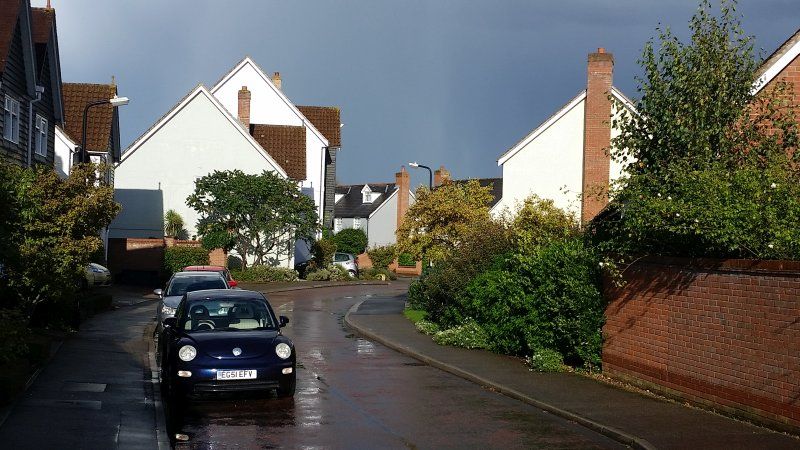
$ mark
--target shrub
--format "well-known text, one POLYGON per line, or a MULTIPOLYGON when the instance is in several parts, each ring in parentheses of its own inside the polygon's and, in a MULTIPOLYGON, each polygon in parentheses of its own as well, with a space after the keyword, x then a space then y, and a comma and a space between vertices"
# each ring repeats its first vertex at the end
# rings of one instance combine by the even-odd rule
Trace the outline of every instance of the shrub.
POLYGON ((463 302, 464 312, 483 324, 492 344, 492 350, 515 355, 529 355, 540 349, 552 349, 562 354, 567 363, 578 366, 599 366, 602 340, 601 331, 604 320, 605 303, 601 289, 601 275, 598 256, 578 238, 571 238, 536 248, 532 254, 510 254, 490 269, 476 277, 467 287, 463 302))
POLYGON ((416 266, 416 262, 412 255, 408 253, 401 253, 398 257, 398 265, 404 267, 414 267, 416 266))
POLYGON ((358 279, 367 280, 396 280, 397 276, 392 272, 387 269, 368 268, 359 271, 358 279))
POLYGON ((548 349, 542 349, 533 353, 533 355, 526 357, 526 363, 533 371, 544 372, 559 372, 563 371, 564 365, 563 357, 559 352, 548 349))
POLYGON ((436 324, 432 322, 425 320, 420 320, 415 323, 416 329, 420 332, 427 335, 434 335, 440 331, 440 327, 436 324))
POLYGON ((165 249, 164 256, 164 267, 167 273, 170 274, 181 271, 185 266, 200 265, 209 265, 209 259, 208 251, 201 247, 173 246, 165 249))
POLYGON ((242 259, 238 256, 234 255, 228 255, 227 258, 227 267, 231 270, 238 270, 243 268, 243 263, 242 259))
POLYGON ((345 269, 340 266, 332 264, 329 264, 327 267, 307 273, 306 280, 313 281, 347 281, 351 279, 350 273, 345 269))
POLYGON ((421 277, 413 282, 409 290, 409 302, 416 308, 428 311, 430 320, 444 327, 450 327, 462 324, 466 319, 462 302, 465 290, 474 277, 490 266, 496 258, 510 250, 511 244, 509 233, 500 222, 488 221, 474 226, 465 234, 458 250, 447 260, 436 263, 433 267, 425 266, 421 277))
POLYGON ((377 269, 388 269, 388 267, 393 261, 395 257, 395 245, 390 245, 388 246, 381 246, 372 248, 367 251, 368 256, 372 262, 373 267, 377 269))
POLYGON ((517 251, 525 251, 550 242, 578 235, 579 231, 579 225, 575 216, 557 207, 551 199, 542 199, 534 194, 525 199, 513 218, 504 217, 510 229, 511 238, 517 251))
POLYGON ((442 345, 449 345, 471 349, 480 348, 487 348, 487 334, 475 321, 470 321, 465 324, 437 332, 432 336, 435 343, 442 345))
POLYGON ((363 253, 366 248, 368 241, 366 233, 360 229, 347 228, 340 231, 333 236, 333 241, 336 243, 337 251, 357 255, 363 253))
POLYGON ((165 212, 163 220, 164 220, 164 232, 166 236, 174 237, 185 240, 187 233, 184 227, 185 223, 181 215, 173 209, 170 209, 165 212))
POLYGON ((261 265, 253 266, 246 269, 231 269, 231 274, 234 279, 238 281, 249 282, 289 282, 298 280, 298 273, 294 270, 283 267, 276 267, 261 265))
POLYGON ((23 313, 14 309, 0 309, 0 365, 13 361, 26 355, 28 351, 28 341, 31 333, 27 327, 27 319, 23 313))
POLYGON ((322 238, 312 244, 312 251, 316 267, 324 268, 332 263, 334 255, 337 250, 337 245, 331 238, 322 238))
POLYGON ((306 280, 311 281, 329 281, 331 278, 331 274, 329 270, 322 268, 324 269, 318 269, 313 271, 306 274, 306 280))

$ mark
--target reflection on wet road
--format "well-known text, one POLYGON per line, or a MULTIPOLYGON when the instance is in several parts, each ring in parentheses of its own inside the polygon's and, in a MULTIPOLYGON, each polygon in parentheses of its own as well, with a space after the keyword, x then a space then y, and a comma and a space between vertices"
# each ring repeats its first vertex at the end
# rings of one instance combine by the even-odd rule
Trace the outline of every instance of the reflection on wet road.
POLYGON ((291 320, 284 332, 293 339, 298 350, 298 383, 295 398, 279 399, 267 394, 254 399, 253 394, 201 400, 184 406, 166 405, 170 438, 179 436, 187 441, 173 441, 177 448, 446 448, 598 448, 619 447, 616 443, 581 427, 433 368, 379 345, 352 335, 343 325, 343 317, 349 307, 360 301, 402 307, 405 286, 358 286, 288 292, 269 296, 276 313, 289 316, 291 320))

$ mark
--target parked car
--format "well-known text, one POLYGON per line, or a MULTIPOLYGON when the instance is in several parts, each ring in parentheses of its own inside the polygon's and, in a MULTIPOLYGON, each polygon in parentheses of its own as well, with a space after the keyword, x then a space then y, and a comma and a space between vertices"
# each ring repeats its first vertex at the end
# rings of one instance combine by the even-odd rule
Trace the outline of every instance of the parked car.
POLYGON ((188 266, 182 269, 184 272, 193 271, 208 271, 217 272, 221 273, 228 283, 231 288, 237 287, 238 283, 236 280, 234 280, 230 272, 227 268, 220 266, 188 266))
POLYGON ((167 318, 159 340, 158 352, 162 385, 167 396, 176 399, 208 393, 276 390, 279 396, 294 396, 296 384, 296 354, 292 340, 282 334, 281 330, 290 320, 283 316, 277 318, 267 299, 259 292, 244 290, 205 290, 185 293, 179 305, 175 317, 167 318))
POLYGON ((81 288, 86 289, 92 286, 107 286, 112 284, 112 277, 108 268, 96 263, 90 263, 85 268, 85 276, 81 283, 81 288))
POLYGON ((210 272, 191 271, 187 272, 178 272, 172 275, 167 284, 165 289, 157 289, 153 292, 161 298, 157 308, 158 327, 160 329, 163 324, 164 319, 174 316, 176 309, 182 298, 188 292, 210 289, 229 289, 229 285, 222 275, 218 272, 210 272))
POLYGON ((349 272, 352 277, 357 277, 359 270, 357 260, 353 254, 336 252, 333 258, 333 263, 342 267, 349 272))

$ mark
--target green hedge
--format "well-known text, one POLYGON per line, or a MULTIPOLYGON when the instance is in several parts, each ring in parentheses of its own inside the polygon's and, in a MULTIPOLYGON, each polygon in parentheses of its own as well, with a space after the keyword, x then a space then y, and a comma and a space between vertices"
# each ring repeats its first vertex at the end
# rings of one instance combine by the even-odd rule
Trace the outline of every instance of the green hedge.
POLYGON ((350 228, 346 229, 343 229, 333 236, 333 240, 337 246, 337 251, 357 255, 363 253, 366 248, 368 241, 367 235, 363 230, 350 228))
POLYGON ((370 268, 359 270, 359 279, 366 280, 396 280, 397 276, 392 272, 387 269, 379 269, 372 267, 374 268, 370 268))
POLYGON ((294 270, 288 268, 259 265, 243 269, 231 270, 231 274, 234 279, 240 282, 289 282, 298 280, 298 273, 294 270))
POLYGON ((379 269, 388 269, 388 267, 393 261, 395 257, 395 246, 391 245, 389 246, 381 246, 370 249, 367 252, 374 268, 379 269))
POLYGON ((412 255, 408 253, 401 253, 398 257, 398 265, 402 267, 416 267, 416 261, 412 255))
POLYGON ((209 259, 208 250, 201 247, 172 246, 165 249, 164 258, 164 267, 167 273, 170 274, 181 271, 185 266, 200 265, 209 265, 209 259))
POLYGON ((307 273, 306 280, 311 281, 348 281, 352 279, 348 271, 342 267, 334 264, 330 264, 326 268, 320 269, 307 273))

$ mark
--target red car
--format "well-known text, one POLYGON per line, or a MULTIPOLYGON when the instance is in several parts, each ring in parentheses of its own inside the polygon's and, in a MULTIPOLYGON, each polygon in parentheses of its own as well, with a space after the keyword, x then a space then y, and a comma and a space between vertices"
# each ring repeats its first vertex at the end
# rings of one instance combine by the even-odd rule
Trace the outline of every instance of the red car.
POLYGON ((235 288, 238 284, 238 282, 232 278, 230 271, 226 268, 221 266, 212 266, 188 266, 182 269, 185 271, 204 271, 217 272, 221 273, 227 282, 230 288, 235 288))

